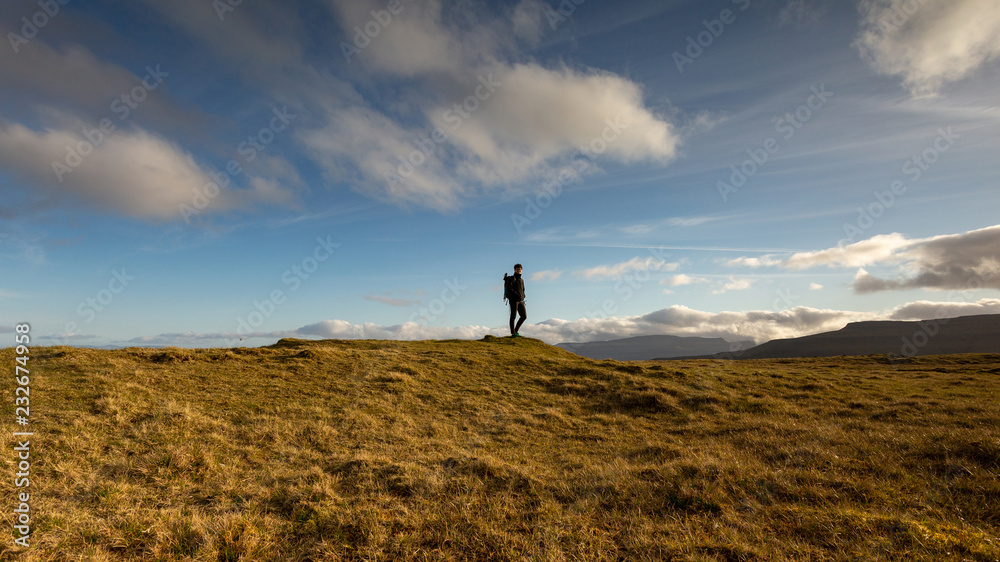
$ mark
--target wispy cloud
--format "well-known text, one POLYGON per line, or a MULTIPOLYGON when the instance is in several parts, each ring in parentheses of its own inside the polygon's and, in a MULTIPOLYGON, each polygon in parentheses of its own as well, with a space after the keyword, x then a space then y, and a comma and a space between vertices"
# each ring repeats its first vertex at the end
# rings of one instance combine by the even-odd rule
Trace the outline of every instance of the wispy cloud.
POLYGON ((673 271, 682 265, 681 262, 670 262, 652 257, 641 258, 636 257, 626 261, 611 265, 602 265, 573 272, 573 274, 589 280, 612 279, 619 278, 627 274, 638 271, 673 271))
POLYGON ((666 227, 673 228, 681 228, 697 226, 719 220, 723 217, 701 216, 695 216, 693 217, 674 217, 659 221, 639 223, 617 227, 622 233, 630 235, 645 235, 656 232, 666 227))
POLYGON ((554 281, 560 278, 562 274, 562 270, 543 270, 531 274, 530 279, 534 281, 554 281))

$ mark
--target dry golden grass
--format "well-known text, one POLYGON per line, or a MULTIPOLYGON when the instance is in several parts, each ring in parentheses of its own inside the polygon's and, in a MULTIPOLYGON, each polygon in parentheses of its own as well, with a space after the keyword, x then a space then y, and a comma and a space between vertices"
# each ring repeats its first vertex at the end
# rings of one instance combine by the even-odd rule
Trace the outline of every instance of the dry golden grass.
MULTIPOLYGON (((9 536, 0 546, 3 559, 42 560, 936 560, 1000 560, 1000 355, 926 357, 895 365, 883 357, 722 362, 705 360, 650 362, 591 361, 531 339, 486 338, 482 341, 282 341, 272 347, 233 350, 137 349, 106 351, 54 347, 31 350, 33 546, 22 552, 9 536)), ((0 479, 5 505, 13 503, 14 437, 1 434, 7 478, 0 479)), ((3 415, 13 420, 13 377, 4 377, 3 415)), ((0 350, 2 364, 13 366, 13 349, 0 350)), ((13 520, 10 508, 3 510, 8 530, 13 520)))

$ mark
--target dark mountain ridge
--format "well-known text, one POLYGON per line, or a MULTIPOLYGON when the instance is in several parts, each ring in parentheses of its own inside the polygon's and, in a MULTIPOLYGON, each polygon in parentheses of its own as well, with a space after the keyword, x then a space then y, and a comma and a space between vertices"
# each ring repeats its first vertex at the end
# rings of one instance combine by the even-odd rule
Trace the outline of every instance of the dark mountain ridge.
MULTIPOLYGON (((937 355, 967 353, 1000 353, 1000 314, 991 314, 916 321, 870 321, 850 323, 840 330, 795 338, 773 340, 742 351, 718 353, 696 356, 702 358, 742 359, 760 359, 884 354, 900 356, 937 355)), ((664 359, 679 358, 663 356, 664 359)))

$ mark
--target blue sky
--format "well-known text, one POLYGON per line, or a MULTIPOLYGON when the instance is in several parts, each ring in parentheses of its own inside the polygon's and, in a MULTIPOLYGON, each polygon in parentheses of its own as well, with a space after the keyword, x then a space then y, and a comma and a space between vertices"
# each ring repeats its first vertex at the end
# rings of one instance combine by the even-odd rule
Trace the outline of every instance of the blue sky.
POLYGON ((1000 6, 991 0, 886 0, 548 1, 332 0, 270 3, 221 0, 59 2, 17 0, 0 7, 0 333, 28 321, 38 344, 220 346, 269 344, 280 338, 474 338, 507 332, 501 278, 518 261, 525 266, 528 320, 521 333, 553 343, 664 333, 763 341, 836 329, 854 320, 911 320, 1000 312, 1000 166, 1000 6))

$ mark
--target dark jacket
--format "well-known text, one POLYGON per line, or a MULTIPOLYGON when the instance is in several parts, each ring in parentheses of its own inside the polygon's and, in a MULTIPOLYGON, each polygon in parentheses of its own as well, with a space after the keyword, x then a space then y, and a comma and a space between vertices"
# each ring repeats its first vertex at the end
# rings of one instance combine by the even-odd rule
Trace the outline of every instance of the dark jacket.
POLYGON ((509 276, 505 275, 505 293, 504 295, 507 300, 513 302, 520 302, 525 300, 525 292, 523 280, 520 274, 516 274, 509 276))

